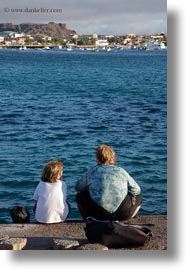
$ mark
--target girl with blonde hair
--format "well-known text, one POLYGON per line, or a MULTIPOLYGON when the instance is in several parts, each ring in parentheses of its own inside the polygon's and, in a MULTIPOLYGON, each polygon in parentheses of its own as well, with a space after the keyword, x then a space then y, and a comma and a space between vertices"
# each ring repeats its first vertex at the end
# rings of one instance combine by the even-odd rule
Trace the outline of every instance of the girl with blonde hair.
POLYGON ((59 159, 55 159, 50 161, 44 166, 41 179, 36 189, 33 197, 36 201, 35 210, 35 217, 38 222, 43 223, 56 223, 65 221, 68 215, 69 211, 69 207, 67 201, 67 189, 65 181, 61 181, 63 170, 63 164, 59 159))

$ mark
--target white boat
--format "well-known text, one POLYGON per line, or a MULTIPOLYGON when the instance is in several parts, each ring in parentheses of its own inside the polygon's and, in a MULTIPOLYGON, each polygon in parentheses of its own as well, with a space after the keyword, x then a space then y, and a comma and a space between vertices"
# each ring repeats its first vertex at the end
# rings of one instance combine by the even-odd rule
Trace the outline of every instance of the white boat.
POLYGON ((163 43, 165 42, 161 42, 160 44, 160 48, 161 50, 165 50, 167 48, 165 44, 163 43))
POLYGON ((67 51, 72 51, 72 47, 67 47, 67 51))
POLYGON ((42 49, 46 50, 50 50, 50 47, 48 46, 46 46, 42 49))
POLYGON ((25 46, 21 46, 23 47, 19 47, 19 50, 27 50, 27 47, 25 46))

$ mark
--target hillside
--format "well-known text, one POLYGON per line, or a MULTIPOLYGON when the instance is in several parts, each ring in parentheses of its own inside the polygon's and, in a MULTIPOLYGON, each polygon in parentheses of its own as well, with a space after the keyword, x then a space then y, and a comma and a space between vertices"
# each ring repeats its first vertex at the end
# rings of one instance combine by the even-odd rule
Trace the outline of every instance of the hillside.
POLYGON ((66 26, 66 24, 50 22, 48 24, 44 24, 28 23, 22 23, 18 25, 15 25, 11 23, 6 23, 0 24, 0 32, 4 31, 8 31, 23 32, 28 35, 34 36, 37 35, 45 35, 53 37, 65 37, 69 35, 73 35, 77 33, 73 30, 68 29, 66 26))

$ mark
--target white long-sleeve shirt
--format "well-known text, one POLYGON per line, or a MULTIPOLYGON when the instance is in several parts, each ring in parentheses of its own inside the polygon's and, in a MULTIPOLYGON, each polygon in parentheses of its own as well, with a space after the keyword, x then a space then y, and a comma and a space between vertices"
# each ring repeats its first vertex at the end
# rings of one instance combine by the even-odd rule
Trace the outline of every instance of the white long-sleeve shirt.
POLYGON ((66 183, 63 181, 59 180, 54 183, 51 183, 40 181, 36 189, 34 194, 33 199, 37 201, 35 216, 36 220, 41 223, 52 223, 63 222, 66 218, 68 216, 69 210, 66 200, 67 200, 67 190, 66 183))

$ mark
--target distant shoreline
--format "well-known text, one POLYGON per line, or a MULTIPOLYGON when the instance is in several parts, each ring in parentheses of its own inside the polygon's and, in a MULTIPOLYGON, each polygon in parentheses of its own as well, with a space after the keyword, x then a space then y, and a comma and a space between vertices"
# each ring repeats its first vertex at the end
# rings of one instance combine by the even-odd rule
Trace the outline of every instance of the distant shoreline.
POLYGON ((154 49, 148 48, 127 48, 124 46, 117 48, 113 46, 111 46, 104 48, 97 48, 96 46, 92 45, 83 45, 70 48, 66 46, 57 46, 53 45, 49 46, 38 45, 34 45, 18 46, 19 45, 12 46, 0 45, 0 49, 15 50, 15 49, 20 50, 28 50, 32 49, 37 50, 52 50, 54 49, 70 51, 74 50, 89 51, 99 52, 100 51, 105 51, 109 52, 113 50, 119 50, 117 51, 123 50, 127 51, 128 50, 132 50, 151 51, 167 51, 167 48, 162 49, 158 48, 154 49))

